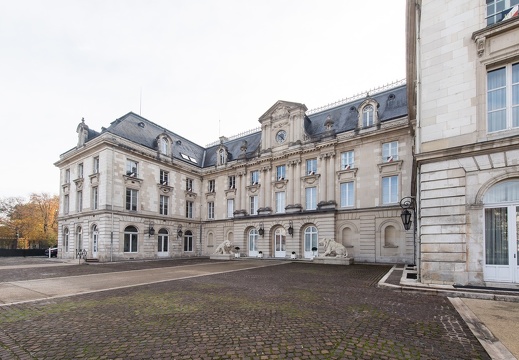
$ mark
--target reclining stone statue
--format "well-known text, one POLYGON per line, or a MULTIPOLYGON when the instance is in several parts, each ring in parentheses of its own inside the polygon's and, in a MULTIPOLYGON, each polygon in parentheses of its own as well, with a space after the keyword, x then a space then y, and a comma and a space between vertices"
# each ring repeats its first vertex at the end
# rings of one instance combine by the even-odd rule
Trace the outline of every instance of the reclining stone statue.
POLYGON ((214 254, 233 254, 232 248, 232 244, 229 240, 225 240, 219 245, 218 246, 215 251, 214 254))
POLYGON ((334 257, 332 256, 339 257, 348 257, 348 252, 346 248, 341 244, 332 239, 324 238, 323 239, 319 241, 319 245, 325 249, 325 251, 322 256, 325 257, 325 256, 334 257))

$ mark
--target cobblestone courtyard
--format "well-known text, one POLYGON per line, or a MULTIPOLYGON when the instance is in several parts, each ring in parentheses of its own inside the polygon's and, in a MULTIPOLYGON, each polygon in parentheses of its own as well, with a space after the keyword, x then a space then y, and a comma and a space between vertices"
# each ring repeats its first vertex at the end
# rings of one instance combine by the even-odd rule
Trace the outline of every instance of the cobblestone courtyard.
MULTIPOLYGON (((0 359, 281 359, 489 359, 487 354, 447 299, 443 297, 401 293, 376 288, 376 283, 391 268, 387 266, 331 266, 289 262, 281 265, 187 279, 24 304, 0 306, 0 359)), ((85 273, 127 270, 124 266, 84 265, 76 267, 1 271, 0 282, 18 273, 21 279, 38 278, 43 271, 57 277, 85 273)), ((131 270, 141 265, 131 264, 131 270)), ((173 262, 161 262, 166 266, 173 262)))

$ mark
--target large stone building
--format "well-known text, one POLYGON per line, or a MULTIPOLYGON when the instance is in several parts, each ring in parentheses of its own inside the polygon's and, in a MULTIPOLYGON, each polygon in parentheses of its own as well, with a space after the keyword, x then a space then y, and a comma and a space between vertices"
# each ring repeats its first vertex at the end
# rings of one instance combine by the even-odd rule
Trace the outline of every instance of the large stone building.
POLYGON ((61 155, 56 165, 60 170, 59 257, 74 258, 78 249, 87 250, 87 257, 104 261, 127 259, 210 255, 223 240, 230 240, 243 256, 285 258, 311 258, 321 252, 317 239, 332 238, 346 246, 356 262, 414 262, 413 234, 404 230, 400 216, 399 199, 410 195, 413 159, 411 130, 407 114, 406 85, 397 84, 310 113, 303 104, 279 100, 259 118, 260 130, 232 138, 223 137, 213 146, 203 147, 134 113, 126 114, 98 132, 91 130, 83 120, 77 127, 78 145, 61 155))
POLYGON ((516 287, 519 282, 518 252, 519 212, 519 33, 518 0, 412 0, 407 3, 408 33, 408 86, 409 118, 415 129, 416 185, 420 271, 421 281, 425 283, 471 284, 488 286, 509 284, 516 287))

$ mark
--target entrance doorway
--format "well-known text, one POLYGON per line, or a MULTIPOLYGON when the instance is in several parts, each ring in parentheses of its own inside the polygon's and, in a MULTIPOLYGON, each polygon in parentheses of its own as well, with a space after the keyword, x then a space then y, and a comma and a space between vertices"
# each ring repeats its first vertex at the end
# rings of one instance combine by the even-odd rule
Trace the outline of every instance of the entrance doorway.
POLYGON ((249 231, 248 238, 248 256, 251 257, 257 257, 258 255, 258 244, 259 234, 257 229, 254 228, 249 231))
POLYGON ((275 257, 282 257, 282 258, 286 257, 286 236, 285 229, 280 227, 280 228, 276 229, 274 236, 275 237, 274 241, 275 257))
POLYGON ((311 259, 312 259, 316 256, 317 252, 318 244, 318 235, 317 228, 314 226, 308 226, 304 231, 304 258, 311 259), (316 249, 317 250, 312 250, 312 249, 316 249))
POLYGON ((99 236, 99 232, 97 226, 98 225, 93 225, 92 228, 92 256, 95 260, 96 259, 98 254, 99 236))

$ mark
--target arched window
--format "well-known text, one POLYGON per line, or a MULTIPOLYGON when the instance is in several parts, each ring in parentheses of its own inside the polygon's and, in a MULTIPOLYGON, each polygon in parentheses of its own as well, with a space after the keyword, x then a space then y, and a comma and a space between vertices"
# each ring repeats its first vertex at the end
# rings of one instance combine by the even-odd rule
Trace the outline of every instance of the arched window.
POLYGON ((349 227, 347 227, 342 230, 342 244, 345 246, 349 246, 353 245, 353 230, 349 227))
POLYGON ((69 230, 70 229, 66 228, 64 230, 64 245, 63 245, 65 253, 66 252, 68 252, 69 242, 69 230))
POLYGON ((278 227, 275 231, 274 235, 274 239, 275 257, 285 257, 286 255, 286 231, 283 227, 278 227))
POLYGON ((362 121, 363 127, 368 127, 374 125, 374 108, 372 105, 368 105, 364 107, 362 112, 363 122, 362 121))
POLYGON ((249 252, 250 255, 250 252, 257 252, 257 245, 259 237, 259 234, 257 229, 256 228, 252 228, 249 232, 248 236, 249 252))
POLYGON ((227 156, 226 155, 226 151, 224 149, 220 149, 219 152, 219 165, 223 165, 226 164, 226 160, 227 156))
POLYGON ((129 226, 125 228, 124 235, 124 252, 137 252, 138 238, 138 232, 136 227, 132 226, 129 226))
POLYGON ((158 233, 158 252, 168 252, 168 246, 169 234, 167 230, 163 228, 161 228, 158 233))
POLYGON ((517 179, 512 180, 504 181, 493 186, 488 190, 484 196, 483 201, 486 204, 496 203, 511 202, 515 202, 519 201, 519 180, 517 179))
POLYGON ((168 147, 169 143, 167 139, 165 137, 161 137, 159 140, 159 150, 162 154, 167 155, 168 153, 168 147))
POLYGON ((212 232, 211 232, 207 234, 207 246, 214 246, 214 236, 212 232))
POLYGON ((313 258, 318 248, 318 232, 316 227, 314 226, 309 226, 305 228, 304 233, 304 254, 305 258, 313 258))
POLYGON ((185 233, 184 238, 184 252, 192 252, 193 250, 193 236, 191 231, 189 230, 188 229, 185 233))
POLYGON ((77 250, 81 250, 83 246, 82 239, 82 230, 81 226, 78 226, 76 230, 76 242, 77 250))
POLYGON ((94 254, 98 252, 98 249, 99 233, 97 225, 94 224, 92 227, 92 250, 94 254))

